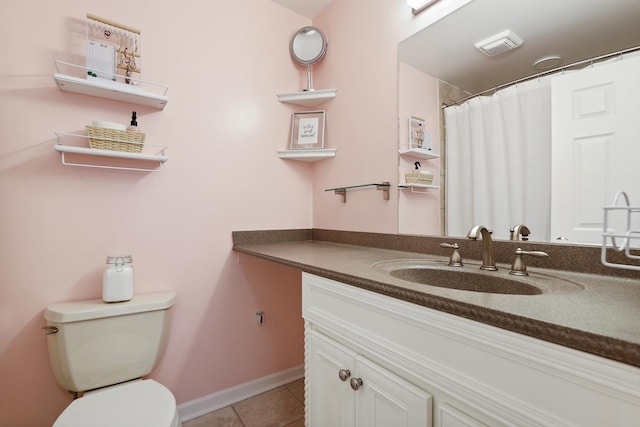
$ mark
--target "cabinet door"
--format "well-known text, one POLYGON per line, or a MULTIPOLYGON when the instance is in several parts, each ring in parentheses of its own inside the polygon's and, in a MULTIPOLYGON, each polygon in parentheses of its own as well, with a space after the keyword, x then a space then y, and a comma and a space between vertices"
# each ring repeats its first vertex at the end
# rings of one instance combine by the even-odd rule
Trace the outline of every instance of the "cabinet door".
POLYGON ((354 371, 355 353, 341 345, 313 331, 306 330, 308 368, 307 372, 309 399, 308 417, 311 427, 353 427, 355 418, 354 411, 354 393, 350 386, 350 380, 354 371), (344 381, 339 377, 342 370, 344 381))
POLYGON ((356 408, 356 426, 367 427, 432 427, 432 398, 429 394, 378 365, 362 357, 358 356, 356 360, 356 376, 362 380, 362 386, 355 392, 356 408))

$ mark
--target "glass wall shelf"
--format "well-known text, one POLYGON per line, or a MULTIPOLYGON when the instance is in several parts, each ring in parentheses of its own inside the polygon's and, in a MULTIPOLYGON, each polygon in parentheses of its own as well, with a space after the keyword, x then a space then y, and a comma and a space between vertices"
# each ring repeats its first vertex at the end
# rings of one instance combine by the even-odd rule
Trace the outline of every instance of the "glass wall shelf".
POLYGON ((383 191, 383 196, 384 200, 389 200, 389 190, 390 186, 391 186, 389 182, 383 181, 385 182, 347 186, 328 189, 324 191, 334 191, 335 194, 342 196, 342 202, 346 204, 346 194, 347 190, 358 189, 369 187, 375 187, 379 191, 383 191))

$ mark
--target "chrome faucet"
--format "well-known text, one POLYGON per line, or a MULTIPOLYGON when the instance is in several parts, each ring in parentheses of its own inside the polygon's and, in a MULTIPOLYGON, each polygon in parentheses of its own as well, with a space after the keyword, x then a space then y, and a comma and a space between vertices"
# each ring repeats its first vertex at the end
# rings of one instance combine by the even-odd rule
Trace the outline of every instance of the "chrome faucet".
POLYGON ((514 240, 516 241, 520 239, 520 236, 522 236, 522 241, 527 241, 530 233, 530 231, 526 225, 522 224, 517 224, 510 229, 510 240, 514 240))
POLYGON ((492 271, 498 270, 495 264, 495 254, 490 230, 481 225, 476 225, 468 232, 467 237, 472 240, 476 240, 481 237, 482 243, 482 263, 480 269, 492 271))

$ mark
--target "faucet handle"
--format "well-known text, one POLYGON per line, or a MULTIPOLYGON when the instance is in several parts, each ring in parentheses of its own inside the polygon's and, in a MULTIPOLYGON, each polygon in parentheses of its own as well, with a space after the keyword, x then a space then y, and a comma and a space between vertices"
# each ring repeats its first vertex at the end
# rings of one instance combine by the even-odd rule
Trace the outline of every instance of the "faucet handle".
POLYGON ((522 276, 527 276, 526 266, 523 259, 523 255, 526 255, 538 257, 549 257, 548 253, 541 251, 525 251, 518 247, 515 252, 516 256, 512 265, 509 274, 513 275, 522 276))
POLYGON ((459 252, 459 244, 457 243, 450 244, 448 243, 442 243, 441 242, 440 247, 446 248, 453 249, 453 252, 450 258, 448 265, 454 267, 462 267, 463 265, 462 259, 459 252))

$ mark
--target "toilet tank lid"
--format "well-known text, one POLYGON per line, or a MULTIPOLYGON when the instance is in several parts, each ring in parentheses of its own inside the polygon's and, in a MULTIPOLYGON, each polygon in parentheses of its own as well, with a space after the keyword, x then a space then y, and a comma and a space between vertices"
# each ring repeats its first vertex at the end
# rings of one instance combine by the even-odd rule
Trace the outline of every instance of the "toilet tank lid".
POLYGON ((172 291, 158 293, 140 294, 134 295, 131 301, 115 303, 108 303, 100 299, 77 301, 53 304, 48 306, 45 311, 45 319, 52 322, 61 323, 66 323, 117 316, 152 311, 168 309, 175 303, 176 293, 172 291))

